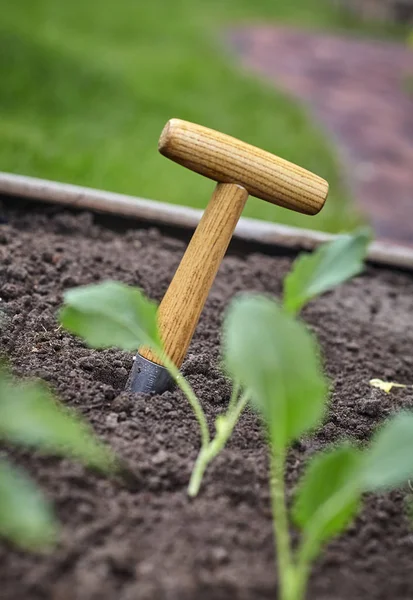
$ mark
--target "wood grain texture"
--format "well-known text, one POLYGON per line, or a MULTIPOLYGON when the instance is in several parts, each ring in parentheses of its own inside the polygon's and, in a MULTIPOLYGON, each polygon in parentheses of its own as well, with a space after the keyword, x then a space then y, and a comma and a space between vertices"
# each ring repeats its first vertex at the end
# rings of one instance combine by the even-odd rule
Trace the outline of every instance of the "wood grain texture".
POLYGON ((247 190, 251 195, 292 210, 309 215, 317 214, 323 206, 328 194, 328 183, 320 177, 296 165, 265 151, 227 135, 208 128, 178 119, 172 119, 166 124, 159 141, 159 150, 163 155, 188 168, 218 182, 239 184, 247 190))
MULTIPOLYGON (((249 194, 242 186, 231 184, 218 184, 167 291, 158 309, 158 321, 165 351, 178 368, 181 366, 211 287, 249 194)), ((161 365, 161 360, 147 349, 140 349, 139 354, 161 365)))

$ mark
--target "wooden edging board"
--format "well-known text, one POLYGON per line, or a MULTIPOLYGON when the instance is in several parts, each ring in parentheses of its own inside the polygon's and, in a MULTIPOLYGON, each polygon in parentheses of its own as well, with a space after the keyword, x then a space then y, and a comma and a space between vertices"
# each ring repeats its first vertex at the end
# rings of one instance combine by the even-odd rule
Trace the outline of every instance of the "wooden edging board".
MULTIPOLYGON (((117 193, 8 173, 0 172, 0 195, 13 196, 31 200, 64 205, 69 207, 83 209, 141 220, 145 220, 164 225, 195 229, 202 214, 201 210, 117 193)), ((333 239, 337 236, 322 232, 281 225, 260 220, 242 217, 239 221, 233 236, 244 241, 298 250, 310 250, 324 242, 333 239)), ((376 241, 369 246, 368 261, 378 264, 413 270, 413 248, 386 242, 376 241)))

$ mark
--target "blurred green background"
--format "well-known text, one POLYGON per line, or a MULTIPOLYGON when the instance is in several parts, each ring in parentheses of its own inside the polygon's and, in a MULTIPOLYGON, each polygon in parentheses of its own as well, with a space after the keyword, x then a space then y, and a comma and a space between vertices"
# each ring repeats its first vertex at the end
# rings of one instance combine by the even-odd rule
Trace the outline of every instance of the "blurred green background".
POLYGON ((166 121, 172 117, 187 119, 239 137, 310 169, 327 179, 331 190, 329 200, 320 215, 311 219, 254 199, 248 202, 244 215, 335 232, 353 227, 358 218, 342 177, 335 152, 325 133, 295 101, 252 75, 242 71, 225 38, 225 28, 242 23, 280 23, 385 36, 398 33, 388 27, 362 24, 342 12, 332 0, 101 0, 2 0, 0 30, 0 170, 46 178, 198 207, 205 207, 214 184, 161 157, 157 151, 157 140, 166 121))

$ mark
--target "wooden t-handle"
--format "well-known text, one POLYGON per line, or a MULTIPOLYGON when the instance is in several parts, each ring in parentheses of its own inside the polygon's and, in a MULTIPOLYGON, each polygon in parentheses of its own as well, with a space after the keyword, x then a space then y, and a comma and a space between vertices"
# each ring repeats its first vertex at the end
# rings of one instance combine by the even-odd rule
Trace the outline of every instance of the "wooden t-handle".
MULTIPOLYGON (((165 351, 177 367, 181 366, 208 294, 249 194, 296 211, 312 215, 318 213, 327 198, 328 182, 302 168, 262 150, 221 133, 190 123, 173 118, 167 124, 160 137, 159 149, 162 154, 183 165, 218 182, 216 189, 203 215, 159 308, 158 320, 165 351)), ((147 349, 140 349, 138 354, 160 365, 162 360, 147 349)))
POLYGON ((159 144, 160 153, 178 163, 217 182, 238 184, 245 188, 250 195, 298 212, 313 215, 317 214, 324 205, 328 192, 328 183, 320 177, 304 169, 277 156, 232 137, 205 127, 177 119, 171 119, 166 125, 160 137, 159 144))

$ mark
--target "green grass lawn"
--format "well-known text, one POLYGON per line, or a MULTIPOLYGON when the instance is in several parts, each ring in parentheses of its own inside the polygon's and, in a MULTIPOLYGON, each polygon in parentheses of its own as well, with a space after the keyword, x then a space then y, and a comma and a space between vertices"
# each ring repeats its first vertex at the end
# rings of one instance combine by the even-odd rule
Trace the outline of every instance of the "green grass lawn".
POLYGON ((171 117, 179 117, 218 129, 269 150, 320 174, 330 182, 330 198, 321 214, 311 219, 251 198, 245 210, 245 215, 331 231, 351 228, 357 220, 332 147, 323 132, 291 98, 241 70, 224 41, 224 26, 246 21, 285 22, 315 27, 361 29, 335 10, 331 0, 119 0, 19 0, 3 4, 0 26, 0 170, 86 185, 176 203, 204 208, 214 184, 161 157, 157 151, 157 140, 164 124, 171 117))

